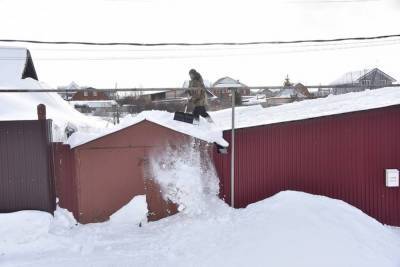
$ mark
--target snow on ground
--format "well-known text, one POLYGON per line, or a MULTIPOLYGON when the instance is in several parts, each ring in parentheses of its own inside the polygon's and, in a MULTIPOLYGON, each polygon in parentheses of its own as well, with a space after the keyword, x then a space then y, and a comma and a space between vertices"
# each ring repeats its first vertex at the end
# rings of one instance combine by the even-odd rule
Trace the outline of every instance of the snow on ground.
MULTIPOLYGON (((14 241, 10 236, 24 235, 18 230, 31 222, 15 220, 12 228, 0 236, 0 266, 232 266, 376 266, 400 266, 400 237, 390 228, 384 226, 346 203, 324 197, 288 191, 249 206, 245 209, 233 210, 216 198, 209 201, 209 213, 190 215, 182 213, 159 221, 145 224, 140 228, 134 223, 122 225, 111 222, 75 226, 73 222, 69 223, 60 223, 58 217, 66 211, 57 210, 56 218, 48 224, 48 215, 44 213, 19 212, 34 221, 44 221, 43 226, 33 228, 31 234, 34 238, 25 239, 18 236, 13 244, 2 240, 14 241)), ((8 215, 0 214, 1 220, 8 215)))
MULTIPOLYGON (((46 92, 40 93, 36 92, 26 93, 0 93, 0 120, 37 120, 37 105, 42 104, 46 104, 46 110, 47 118, 53 120, 53 141, 62 141, 67 140, 64 131, 66 126, 70 125, 82 132, 88 132, 100 129, 107 126, 107 122, 95 117, 89 117, 79 112, 72 107, 56 93, 50 93, 46 92)), ((5 89, 49 89, 49 87, 43 83, 37 81, 30 78, 20 80, 0 81, 0 90, 5 89)))
POLYGON ((200 183, 193 176, 201 177, 204 172, 202 162, 189 150, 190 159, 186 160, 174 159, 170 162, 165 162, 166 155, 155 160, 157 180, 170 184, 168 192, 178 192, 173 200, 181 206, 183 212, 156 222, 145 223, 145 211, 143 196, 136 198, 115 214, 108 222, 83 225, 76 224, 70 213, 60 209, 56 211, 54 219, 49 219, 48 213, 25 211, 12 214, 0 214, 0 263, 1 267, 18 266, 180 266, 319 266, 354 266, 373 267, 400 266, 400 236, 397 229, 383 225, 357 209, 341 201, 294 191, 286 191, 242 209, 232 209, 216 196, 217 191, 212 185, 216 177, 213 169, 207 174, 211 183, 200 183), (138 222, 143 222, 142 227, 138 227, 138 222), (204 187, 197 192, 199 186, 204 187), (191 197, 191 192, 197 196, 191 197))
POLYGON ((215 142, 223 146, 228 146, 228 143, 222 138, 222 132, 213 125, 208 123, 202 118, 200 118, 200 125, 195 125, 173 120, 174 113, 163 111, 157 111, 153 110, 151 111, 144 111, 134 116, 128 116, 121 119, 121 123, 111 128, 105 129, 101 131, 89 133, 81 132, 74 133, 66 142, 72 147, 75 147, 112 133, 141 122, 145 120, 152 122, 173 130, 180 132, 211 143, 215 142))
MULTIPOLYGON (((262 108, 261 106, 241 107, 236 109, 235 120, 236 128, 241 128, 282 122, 299 120, 330 115, 369 109, 384 107, 392 105, 400 104, 400 89, 391 87, 373 90, 368 90, 361 92, 357 92, 339 95, 330 95, 325 98, 306 100, 269 108, 262 108)), ((231 109, 226 109, 221 111, 211 112, 210 114, 217 126, 223 130, 231 129, 231 109)))

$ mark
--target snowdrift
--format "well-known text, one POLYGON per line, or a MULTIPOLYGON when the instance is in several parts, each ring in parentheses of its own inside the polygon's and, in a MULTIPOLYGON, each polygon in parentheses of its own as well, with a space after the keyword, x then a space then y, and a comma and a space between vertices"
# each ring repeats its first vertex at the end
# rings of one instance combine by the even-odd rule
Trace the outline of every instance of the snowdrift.
MULTIPOLYGON (((46 105, 47 118, 53 120, 53 141, 63 141, 67 139, 64 132, 65 128, 68 124, 72 125, 78 129, 78 131, 85 132, 97 131, 106 126, 106 122, 94 117, 87 116, 79 112, 72 107, 56 93, 39 93, 35 92, 29 93, 0 93, 0 120, 37 120, 37 113, 36 111, 37 105, 42 104, 46 105)), ((12 82, 0 81, 0 90, 9 89, 48 89, 49 87, 44 84, 30 78, 20 80, 13 80, 12 82)))
MULTIPOLYGON (((303 193, 287 191, 239 210, 233 210, 217 199, 210 201, 210 212, 195 214, 180 213, 157 222, 145 224, 142 228, 134 224, 127 227, 113 222, 65 227, 60 220, 53 219, 50 225, 50 230, 59 225, 64 231, 48 231, 48 217, 40 213, 22 212, 24 220, 13 220, 14 227, 1 233, 0 241, 13 236, 24 235, 18 228, 23 228, 33 220, 45 220, 34 228, 40 237, 16 243, 0 243, 0 260, 3 266, 25 265, 30 266, 108 266, 112 265, 135 266, 314 266, 400 266, 400 238, 394 230, 381 224, 355 208, 341 201, 303 193)), ((0 222, 4 221, 8 214, 0 214, 0 222)))
POLYGON ((152 110, 150 111, 144 111, 136 115, 126 117, 121 119, 120 124, 109 128, 98 131, 88 132, 81 131, 74 134, 66 141, 72 148, 83 144, 102 137, 103 136, 110 134, 139 123, 146 120, 170 129, 177 131, 210 143, 217 143, 222 146, 227 147, 229 144, 223 139, 221 131, 213 125, 208 123, 202 118, 199 125, 194 125, 174 120, 174 114, 166 111, 160 111, 152 110))
MULTIPOLYGON (((264 108, 260 106, 240 107, 236 109, 235 120, 235 124, 236 128, 250 127, 275 123, 293 121, 344 113, 377 108, 400 104, 400 89, 393 87, 356 92, 339 95, 330 95, 326 98, 322 98, 290 103, 274 107, 264 108)), ((209 113, 219 128, 223 130, 229 130, 231 126, 231 108, 219 111, 209 113)))

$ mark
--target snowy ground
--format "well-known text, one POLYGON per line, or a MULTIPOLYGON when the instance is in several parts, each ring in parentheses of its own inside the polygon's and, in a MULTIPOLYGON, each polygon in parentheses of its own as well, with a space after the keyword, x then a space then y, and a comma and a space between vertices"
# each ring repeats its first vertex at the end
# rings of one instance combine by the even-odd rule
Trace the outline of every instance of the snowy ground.
POLYGON ((171 151, 152 160, 153 171, 164 194, 179 205, 180 214, 155 222, 147 223, 145 217, 147 209, 144 196, 134 198, 130 203, 114 214, 108 222, 95 224, 77 225, 69 213, 61 209, 57 210, 54 218, 44 212, 26 211, 8 214, 0 214, 0 266, 182 266, 356 266, 371 267, 400 266, 400 229, 385 226, 353 207, 341 201, 299 192, 287 191, 251 205, 244 209, 232 209, 217 197, 218 189, 217 177, 208 164, 201 160, 195 149, 191 148, 175 152, 171 151), (179 153, 183 156, 179 158, 174 153, 179 153), (176 159, 169 162, 165 159, 176 159))
MULTIPOLYGON (((12 220, 1 214, 0 260, 1 266, 336 266, 400 266, 400 231, 393 228, 385 227, 356 209, 340 201, 298 192, 283 192, 273 197, 251 205, 245 209, 233 210, 217 199, 209 200, 210 211, 194 216, 183 213, 154 223, 144 223, 142 227, 136 226, 140 218, 137 208, 132 210, 132 216, 124 216, 119 220, 98 224, 80 225, 76 226, 63 210, 58 210, 54 219, 45 213, 35 212, 22 212, 7 216, 19 218, 12 220), (29 229, 20 231, 22 225, 29 229), (128 218, 131 223, 124 223, 128 218)), ((137 201, 139 211, 143 201, 137 201)))
MULTIPOLYGON (((154 159, 153 170, 164 192, 180 206, 181 213, 159 221, 150 223, 145 222, 146 205, 143 197, 134 198, 130 203, 111 217, 110 221, 97 224, 77 225, 69 213, 58 208, 54 218, 44 212, 26 211, 0 215, 0 266, 188 266, 372 266, 400 266, 400 229, 385 226, 344 202, 298 192, 282 192, 270 198, 251 205, 244 209, 233 210, 216 197, 218 191, 215 172, 205 172, 204 165, 192 150, 184 157, 166 155, 178 160, 166 163, 165 158, 154 159)), ((237 108, 238 123, 241 127, 252 125, 256 119, 266 123, 303 118, 311 115, 315 116, 314 107, 319 111, 319 116, 332 114, 338 110, 346 112, 355 106, 364 109, 385 105, 399 104, 400 94, 392 89, 382 89, 348 97, 364 96, 365 101, 358 99, 357 105, 341 96, 312 101, 317 105, 311 106, 306 101, 264 110, 259 107, 237 108), (303 110, 302 116, 298 111, 303 110)), ((223 129, 229 126, 228 110, 213 113, 217 125, 223 129)))

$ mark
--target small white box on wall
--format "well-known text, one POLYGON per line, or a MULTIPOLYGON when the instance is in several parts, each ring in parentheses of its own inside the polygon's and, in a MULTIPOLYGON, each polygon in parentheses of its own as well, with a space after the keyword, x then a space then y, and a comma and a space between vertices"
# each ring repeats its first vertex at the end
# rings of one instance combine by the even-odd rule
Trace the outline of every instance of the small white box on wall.
POLYGON ((387 169, 385 170, 386 176, 386 187, 399 187, 399 170, 395 169, 387 169))

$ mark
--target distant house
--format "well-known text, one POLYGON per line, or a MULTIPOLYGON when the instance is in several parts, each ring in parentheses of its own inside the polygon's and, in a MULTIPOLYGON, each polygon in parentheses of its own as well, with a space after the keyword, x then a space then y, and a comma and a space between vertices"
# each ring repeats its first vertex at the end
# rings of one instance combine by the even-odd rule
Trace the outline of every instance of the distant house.
POLYGON ((341 94, 351 92, 361 91, 365 89, 356 87, 359 86, 364 86, 369 87, 372 89, 382 88, 397 81, 392 77, 377 68, 373 69, 367 69, 358 71, 348 72, 343 75, 339 78, 331 83, 332 87, 333 85, 332 92, 334 94, 341 94))
POLYGON ((264 90, 260 90, 262 91, 258 93, 261 94, 265 95, 265 97, 272 97, 276 95, 277 93, 269 89, 262 89, 264 90))
POLYGON ((68 101, 72 99, 73 95, 75 94, 75 90, 78 90, 82 88, 75 82, 73 80, 71 83, 65 86, 59 86, 56 88, 60 91, 58 93, 63 99, 68 101))
POLYGON ((71 99, 73 101, 83 101, 106 100, 110 100, 110 99, 109 95, 102 91, 100 91, 92 87, 89 87, 85 88, 80 88, 82 89, 74 94, 73 95, 71 99))
POLYGON ((0 56, 1 60, 0 65, 0 81, 6 81, 19 80, 29 78, 36 80, 38 80, 38 78, 32 59, 31 55, 29 50, 25 48, 13 47, 0 47, 0 56))
POLYGON ((88 101, 82 100, 78 100, 80 101, 69 101, 70 104, 76 109, 82 113, 88 113, 92 114, 96 116, 109 116, 116 112, 116 108, 118 107, 118 103, 114 100, 92 100, 88 101))
POLYGON ((301 101, 308 98, 311 98, 312 96, 308 90, 303 84, 299 83, 293 86, 294 85, 290 82, 289 77, 286 77, 284 84, 284 88, 281 89, 276 95, 272 97, 266 98, 266 102, 262 104, 265 107, 276 106, 284 104, 291 103, 297 101, 301 101))
POLYGON ((227 88, 221 89, 213 89, 212 91, 217 97, 221 98, 229 96, 231 91, 228 88, 243 87, 246 87, 243 89, 238 89, 238 93, 243 96, 247 96, 250 95, 250 88, 246 85, 230 77, 224 77, 219 79, 214 83, 212 87, 227 87, 227 88))
MULTIPOLYGON (((163 90, 161 91, 150 91, 140 95, 139 97, 147 101, 158 102, 170 102, 177 101, 179 102, 187 99, 189 95, 187 91, 185 90, 163 90)), ((207 96, 210 100, 217 97, 208 89, 206 88, 210 86, 210 84, 208 81, 205 81, 207 96)), ((189 81, 185 81, 183 84, 183 88, 188 88, 189 84, 189 81)))

